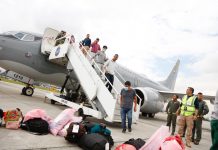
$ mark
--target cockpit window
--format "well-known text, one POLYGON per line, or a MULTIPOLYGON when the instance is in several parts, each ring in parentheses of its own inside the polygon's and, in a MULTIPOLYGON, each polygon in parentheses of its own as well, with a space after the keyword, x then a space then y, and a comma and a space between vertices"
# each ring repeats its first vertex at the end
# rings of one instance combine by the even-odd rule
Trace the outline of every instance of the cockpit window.
POLYGON ((14 36, 21 40, 24 36, 24 34, 20 32, 15 34, 14 35, 14 36))
POLYGON ((30 34, 26 34, 22 40, 27 41, 34 41, 34 36, 30 34))
POLYGON ((9 31, 11 32, 7 32, 0 35, 3 36, 10 38, 14 38, 22 41, 36 41, 41 39, 43 38, 37 35, 34 35, 30 33, 23 32, 9 31))

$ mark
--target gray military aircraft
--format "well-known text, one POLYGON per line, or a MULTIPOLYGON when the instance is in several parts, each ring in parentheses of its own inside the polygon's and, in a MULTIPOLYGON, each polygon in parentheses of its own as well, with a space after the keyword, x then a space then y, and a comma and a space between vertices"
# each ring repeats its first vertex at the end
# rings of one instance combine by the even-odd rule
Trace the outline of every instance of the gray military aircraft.
MULTIPOLYGON (((49 54, 42 49, 42 44, 43 40, 42 36, 37 35, 25 32, 8 32, 6 33, 0 34, 0 66, 7 70, 11 70, 20 73, 14 77, 19 78, 23 78, 22 74, 23 75, 35 80, 44 82, 59 86, 63 86, 66 90, 68 95, 72 96, 72 92, 78 92, 80 85, 76 76, 73 71, 67 72, 66 66, 67 64, 67 60, 57 61, 48 61, 49 54)), ((153 81, 126 68, 120 65, 116 65, 116 75, 123 83, 127 80, 131 81, 132 85, 135 89, 137 93, 142 99, 141 106, 141 111, 144 116, 154 117, 155 113, 162 111, 164 106, 164 102, 174 94, 173 90, 174 88, 178 72, 180 61, 178 60, 172 70, 168 77, 164 81, 158 82, 153 81)), ((22 89, 22 93, 25 95, 32 96, 34 91, 32 85, 26 82, 27 86, 22 89)))

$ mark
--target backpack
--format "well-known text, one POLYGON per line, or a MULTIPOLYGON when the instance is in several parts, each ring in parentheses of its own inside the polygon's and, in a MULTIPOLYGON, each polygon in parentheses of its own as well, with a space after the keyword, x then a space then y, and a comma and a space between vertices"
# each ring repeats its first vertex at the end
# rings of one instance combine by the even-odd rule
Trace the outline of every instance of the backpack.
POLYGON ((110 130, 106 128, 106 125, 102 123, 103 124, 96 124, 91 127, 89 131, 91 133, 98 133, 102 135, 106 138, 110 145, 111 146, 115 145, 114 144, 114 143, 113 139, 111 135, 111 131, 110 130))
POLYGON ((90 134, 86 134, 81 137, 78 143, 79 146, 84 150, 105 150, 105 146, 108 141, 107 140, 104 136, 97 133, 92 133, 90 134))
POLYGON ((49 126, 48 122, 40 118, 36 118, 28 120, 23 123, 22 124, 21 128, 28 131, 33 132, 33 134, 40 135, 44 134, 48 134, 49 132, 49 126))
POLYGON ((6 128, 11 129, 18 129, 20 127, 20 123, 23 117, 22 114, 21 110, 19 108, 15 108, 17 109, 7 111, 5 114, 4 118, 6 126, 6 128))
POLYGON ((67 137, 66 135, 65 140, 69 141, 70 143, 74 143, 78 142, 81 137, 85 134, 86 134, 86 130, 84 125, 81 123, 71 123, 68 129, 67 130, 67 137))
POLYGON ((4 114, 3 110, 1 108, 0 110, 0 119, 3 118, 4 114))
POLYGON ((137 149, 135 150, 139 150, 146 142, 140 138, 136 139, 132 138, 130 139, 123 144, 128 144, 132 145, 137 149))
POLYGON ((108 129, 107 129, 105 124, 96 124, 90 129, 90 133, 99 133, 105 135, 111 135, 111 131, 108 129))

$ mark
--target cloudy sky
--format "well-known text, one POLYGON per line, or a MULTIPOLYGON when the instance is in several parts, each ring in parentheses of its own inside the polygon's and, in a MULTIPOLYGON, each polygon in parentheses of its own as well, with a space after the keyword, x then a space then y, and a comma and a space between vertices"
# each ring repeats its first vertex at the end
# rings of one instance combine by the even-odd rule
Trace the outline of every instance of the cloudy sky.
POLYGON ((135 0, 1 0, 0 7, 0 32, 12 30, 20 30, 33 32, 43 34, 45 27, 51 27, 60 30, 65 30, 70 32, 75 35, 77 41, 83 39, 88 32, 91 36, 91 39, 100 38, 100 45, 107 45, 109 48, 107 53, 110 58, 115 52, 120 55, 118 62, 139 73, 144 74, 149 78, 156 80, 164 80, 168 74, 178 58, 181 60, 180 70, 175 90, 184 92, 187 86, 193 86, 197 91, 202 91, 203 93, 215 95, 215 92, 218 87, 218 9, 218 1, 214 0, 135 0))

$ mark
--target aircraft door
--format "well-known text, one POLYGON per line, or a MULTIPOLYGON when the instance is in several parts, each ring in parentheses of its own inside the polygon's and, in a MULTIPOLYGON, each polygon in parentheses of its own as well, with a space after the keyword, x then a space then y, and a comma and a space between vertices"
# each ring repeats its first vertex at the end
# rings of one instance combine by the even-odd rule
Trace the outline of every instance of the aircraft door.
POLYGON ((60 32, 51 28, 46 28, 44 32, 44 33, 41 46, 41 53, 46 54, 50 54, 55 45, 56 41, 57 40, 55 40, 59 33, 60 32))

